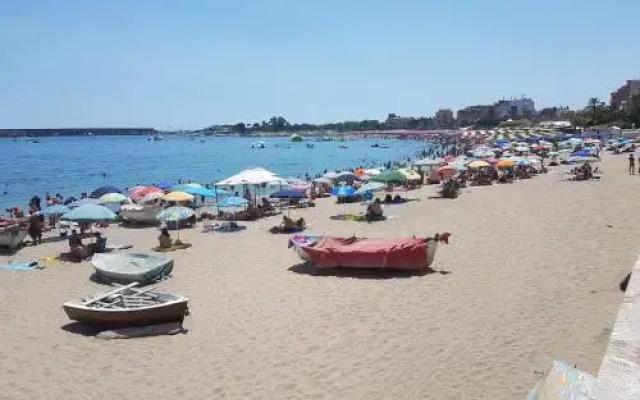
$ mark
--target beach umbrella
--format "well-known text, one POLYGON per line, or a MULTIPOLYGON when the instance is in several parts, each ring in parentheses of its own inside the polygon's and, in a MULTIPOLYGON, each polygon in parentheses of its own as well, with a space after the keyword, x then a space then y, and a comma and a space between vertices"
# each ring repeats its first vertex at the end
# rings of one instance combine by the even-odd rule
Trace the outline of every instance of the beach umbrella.
POLYGON ((271 198, 288 199, 300 199, 307 198, 306 194, 298 190, 292 189, 285 189, 287 190, 282 190, 274 193, 270 195, 271 198))
POLYGON ((248 204, 248 200, 244 198, 236 196, 228 196, 223 199, 219 202, 218 203, 218 207, 240 207, 245 206, 248 204))
POLYGON ((175 181, 171 180, 163 180, 156 184, 155 186, 161 189, 168 189, 174 186, 175 186, 175 181))
POLYGON ((194 196, 188 193, 180 191, 176 191, 167 194, 162 197, 162 200, 168 201, 179 202, 192 201, 194 200, 194 196))
POLYGON ((179 241, 179 221, 185 220, 195 215, 195 211, 187 207, 175 206, 167 208, 156 214, 156 218, 160 221, 167 222, 175 222, 177 235, 179 241))
POLYGON ((40 213, 44 216, 60 216, 65 214, 69 212, 70 208, 66 206, 62 205, 53 205, 51 206, 43 209, 40 213))
POLYGON ((219 188, 217 195, 216 190, 208 189, 200 185, 196 184, 191 186, 187 185, 178 185, 171 188, 171 192, 182 192, 197 196, 212 197, 216 197, 218 194, 221 195, 224 193, 228 193, 228 191, 219 188))
POLYGON ((500 160, 496 165, 496 167, 500 169, 504 169, 513 168, 516 164, 514 161, 510 160, 500 160))
POLYGON ((124 195, 120 193, 108 193, 100 197, 99 202, 100 204, 117 203, 124 203, 129 202, 129 198, 124 195))
POLYGON ((129 197, 133 197, 133 194, 138 191, 147 188, 144 186, 134 186, 127 189, 127 194, 128 192, 129 197))
POLYGON ((143 197, 138 199, 137 200, 138 203, 148 203, 161 198, 164 197, 164 192, 162 193, 150 193, 143 197))
POLYGON ((66 205, 71 209, 77 208, 86 204, 97 204, 99 203, 99 199, 91 198, 83 198, 66 205))
POLYGON ((568 161, 574 163, 582 163, 593 162, 597 162, 601 161, 597 158, 592 156, 587 157, 583 156, 573 156, 568 158, 568 161))
POLYGON ((589 151, 585 149, 579 151, 571 153, 570 157, 588 157, 592 156, 592 153, 589 151))
POLYGON ((130 197, 135 200, 141 199, 146 197, 151 194, 159 194, 161 198, 165 193, 163 189, 156 187, 150 186, 152 187, 141 187, 133 191, 130 191, 130 197))
POLYGON ((518 152, 529 152, 531 148, 522 146, 517 146, 516 148, 515 146, 515 151, 518 152))
POLYGON ((90 197, 93 198, 99 198, 104 195, 110 193, 123 193, 120 189, 114 186, 104 186, 96 189, 91 193, 90 197))
POLYGON ((484 159, 484 160, 492 165, 497 164, 499 160, 494 157, 488 157, 484 159))
POLYGON ((355 174, 349 171, 341 171, 343 172, 339 172, 335 179, 335 180, 339 181, 343 181, 352 182, 355 180, 360 180, 360 178, 355 174))
POLYGON ((338 187, 333 189, 331 193, 333 196, 340 197, 348 197, 354 195, 356 191, 353 187, 344 185, 338 187))
POLYGON ((471 162, 466 165, 470 168, 474 169, 478 168, 491 167, 491 164, 483 160, 476 160, 471 162))
POLYGON ((453 165, 445 165, 432 172, 430 179, 435 181, 436 179, 439 180, 446 180, 451 178, 457 174, 458 172, 457 168, 453 165))
POLYGON ((178 221, 185 220, 192 217, 195 213, 193 209, 187 207, 177 206, 173 206, 165 209, 156 214, 156 219, 166 222, 173 222, 178 221))
POLYGON ((407 178, 407 180, 413 181, 417 181, 422 179, 420 175, 416 172, 412 170, 405 168, 401 168, 397 170, 407 178))
POLYGON ((76 222, 92 222, 111 221, 116 219, 116 214, 109 209, 103 206, 95 204, 85 204, 68 212, 61 216, 61 219, 76 222))
POLYGON ((399 184, 407 182, 407 177, 397 170, 389 170, 382 172, 378 175, 371 179, 378 182, 391 183, 399 183, 399 184))
POLYGON ((313 182, 321 184, 325 184, 328 185, 332 184, 332 180, 328 178, 320 177, 322 178, 317 178, 313 180, 313 182))
POLYGON ((444 160, 440 158, 439 159, 425 158, 412 163, 415 166, 432 166, 439 165, 444 162, 444 160))
POLYGON ((329 171, 322 176, 324 178, 326 178, 331 180, 335 180, 338 176, 339 174, 335 171, 329 171))
POLYGON ((366 169, 368 170, 364 170, 364 173, 369 176, 373 177, 378 175, 382 172, 381 171, 380 169, 366 169))
POLYGON ((361 195, 367 192, 373 192, 383 190, 386 186, 387 185, 381 182, 370 182, 363 185, 359 188, 357 189, 355 193, 361 195))

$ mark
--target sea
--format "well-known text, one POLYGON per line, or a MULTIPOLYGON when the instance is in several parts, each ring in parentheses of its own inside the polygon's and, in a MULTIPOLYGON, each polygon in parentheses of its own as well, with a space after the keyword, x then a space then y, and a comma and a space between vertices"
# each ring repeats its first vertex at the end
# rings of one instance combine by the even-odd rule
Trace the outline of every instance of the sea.
POLYGON ((36 194, 43 199, 46 193, 78 197, 83 192, 90 192, 97 187, 111 185, 124 189, 135 185, 149 185, 168 179, 196 182, 204 184, 216 182, 247 168, 262 167, 274 172, 280 176, 305 178, 305 173, 312 177, 327 170, 338 170, 360 166, 370 168, 380 166, 384 163, 418 158, 423 150, 428 150, 431 143, 423 141, 388 139, 360 139, 341 141, 326 141, 307 139, 301 143, 292 142, 289 138, 219 137, 192 138, 185 136, 165 136, 164 140, 151 141, 145 136, 96 136, 42 137, 37 144, 22 138, 0 138, 0 150, 4 156, 0 158, 0 212, 12 206, 26 206, 30 198, 36 194), (251 148, 260 141, 264 141, 265 148, 251 148), (372 147, 376 143, 381 147, 372 147))

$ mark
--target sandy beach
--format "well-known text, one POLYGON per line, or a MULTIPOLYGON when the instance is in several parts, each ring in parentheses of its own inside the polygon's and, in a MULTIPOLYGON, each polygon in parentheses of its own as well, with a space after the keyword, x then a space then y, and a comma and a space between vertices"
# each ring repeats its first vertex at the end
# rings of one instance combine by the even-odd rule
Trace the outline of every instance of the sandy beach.
MULTIPOLYGON (((603 181, 571 182, 561 181, 563 167, 552 169, 551 173, 511 184, 465 189, 457 200, 429 199, 438 189, 433 185, 407 193, 420 201, 385 208, 385 214, 398 217, 388 221, 370 224, 329 220, 329 216, 342 213, 343 205, 334 204, 334 199, 322 199, 314 209, 292 211, 291 216, 306 218, 311 233, 349 236, 390 237, 451 232, 451 244, 438 249, 433 274, 418 276, 336 273, 319 276, 295 266, 301 262, 287 246, 287 235, 270 235, 267 228, 278 223, 280 216, 247 223, 248 228, 240 233, 201 233, 201 227, 180 231, 180 237, 194 247, 170 254, 175 258, 174 276, 158 285, 160 289, 189 296, 191 315, 185 320, 186 334, 124 340, 104 340, 68 332, 62 328, 70 322, 60 306, 66 301, 104 291, 106 287, 91 281, 91 264, 49 264, 44 270, 30 272, 0 271, 0 323, 3 343, 0 347, 0 398, 5 399, 362 399, 522 399, 555 358, 562 359, 588 373, 597 374, 622 297, 617 285, 635 263, 640 212, 633 206, 640 201, 639 177, 626 175, 626 157, 607 156, 600 165, 604 171, 603 181)), ((113 226, 103 230, 111 243, 130 244, 143 252, 156 245, 157 228, 130 229, 113 226)), ((0 256, 0 262, 57 255, 68 247, 65 241, 25 247, 13 256, 0 256)), ((348 204, 348 212, 364 212, 362 205, 348 204)))

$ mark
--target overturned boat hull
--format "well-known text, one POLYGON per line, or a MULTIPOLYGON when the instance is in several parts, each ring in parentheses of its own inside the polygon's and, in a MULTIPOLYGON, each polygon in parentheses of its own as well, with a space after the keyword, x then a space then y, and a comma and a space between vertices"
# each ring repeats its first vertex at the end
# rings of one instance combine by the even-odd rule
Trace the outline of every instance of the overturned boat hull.
POLYGON ((373 268, 420 271, 428 269, 433 263, 439 242, 447 242, 449 234, 437 235, 433 238, 387 239, 339 238, 325 236, 315 237, 297 235, 290 239, 289 244, 303 261, 311 263, 318 268, 334 268, 338 267, 357 268, 373 268))
POLYGON ((165 256, 147 253, 129 252, 123 252, 119 253, 98 253, 93 256, 91 262, 94 267, 99 278, 104 281, 122 283, 139 282, 143 284, 155 282, 166 277, 171 273, 173 266, 173 259, 165 256))

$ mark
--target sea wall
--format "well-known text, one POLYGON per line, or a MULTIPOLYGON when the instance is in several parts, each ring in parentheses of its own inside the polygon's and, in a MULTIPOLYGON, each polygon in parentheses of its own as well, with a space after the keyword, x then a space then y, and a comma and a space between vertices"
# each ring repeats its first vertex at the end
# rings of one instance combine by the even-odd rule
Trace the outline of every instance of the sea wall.
POLYGON ((640 399, 640 255, 634 266, 616 322, 611 335, 609 345, 598 375, 598 383, 595 400, 621 400, 640 399))

